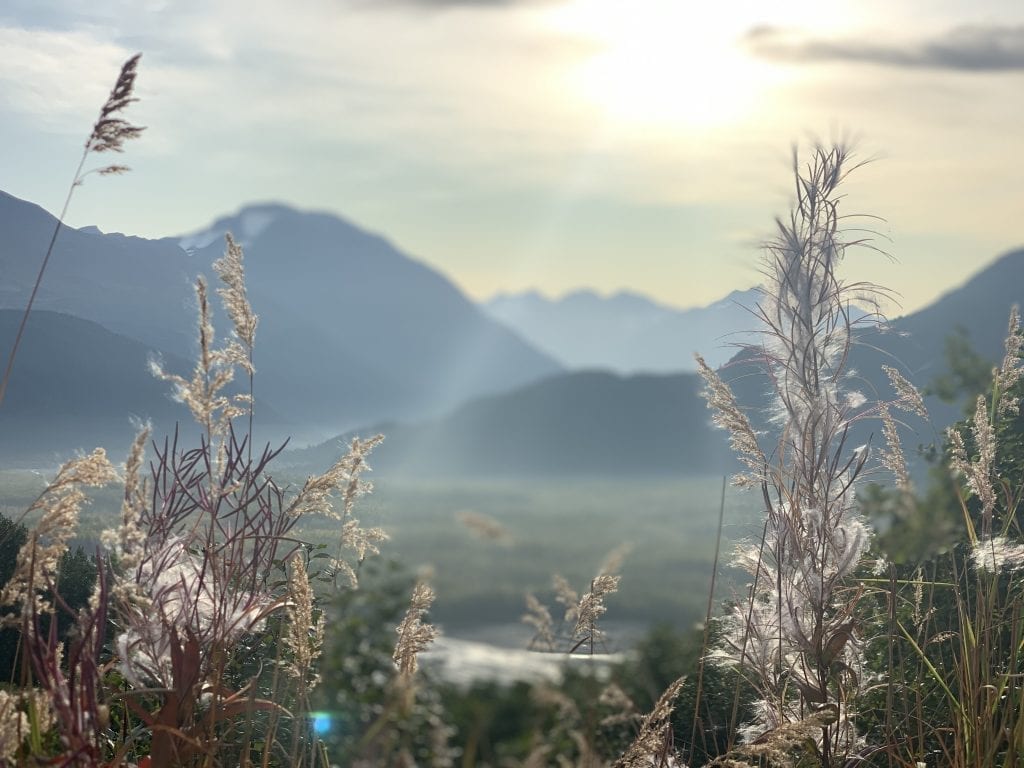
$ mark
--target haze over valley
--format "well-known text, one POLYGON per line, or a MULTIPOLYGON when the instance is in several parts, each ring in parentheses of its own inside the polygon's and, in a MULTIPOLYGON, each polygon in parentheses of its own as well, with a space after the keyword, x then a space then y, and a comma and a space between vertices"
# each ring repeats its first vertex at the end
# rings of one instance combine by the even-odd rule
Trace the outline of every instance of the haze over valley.
MULTIPOLYGON (((224 233, 235 231, 245 249, 250 298, 259 313, 257 411, 266 439, 292 438, 289 463, 321 469, 332 461, 343 435, 383 431, 389 436, 376 458, 382 472, 437 477, 473 476, 651 474, 668 476, 720 474, 732 467, 724 437, 712 428, 692 358, 698 351, 735 383, 742 401, 754 406, 767 391, 768 383, 745 375, 739 345, 757 343, 757 290, 738 290, 705 307, 680 310, 625 292, 605 297, 583 290, 553 301, 536 294, 498 296, 480 306, 471 302, 452 279, 338 216, 264 204, 247 207, 183 237, 150 240, 87 228, 63 231, 29 329, 29 350, 16 371, 1 422, 46 424, 27 442, 16 429, 3 430, 0 452, 21 466, 52 462, 100 435, 115 455, 128 443, 135 421, 150 419, 166 431, 185 418, 184 408, 170 400, 170 388, 147 373, 147 359, 159 358, 167 370, 188 373, 195 350, 192 281, 222 253, 224 233)), ((945 373, 945 339, 960 328, 985 360, 997 361, 1007 316, 1024 282, 1024 250, 997 257, 966 282, 924 308, 876 329, 866 309, 851 313, 864 321, 853 355, 856 385, 870 402, 888 390, 880 366, 891 363, 922 388, 945 373)), ((0 332, 10 339, 34 277, 31 258, 53 228, 53 217, 33 204, 4 194, 0 199, 0 220, 12 243, 2 266, 7 277, 0 300, 0 332)), ((959 408, 931 399, 938 428, 957 416, 959 408)), ((912 445, 932 438, 907 432, 912 445)), ((223 333, 227 318, 214 318, 223 333)))

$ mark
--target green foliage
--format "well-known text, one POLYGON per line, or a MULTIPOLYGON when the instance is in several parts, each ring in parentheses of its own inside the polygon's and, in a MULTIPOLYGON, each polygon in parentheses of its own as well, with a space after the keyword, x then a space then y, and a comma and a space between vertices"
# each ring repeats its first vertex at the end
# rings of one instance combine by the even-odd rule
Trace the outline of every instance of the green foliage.
MULTIPOLYGON (((968 538, 967 519, 977 518, 979 506, 976 499, 964 498, 948 462, 949 444, 945 440, 942 445, 923 448, 923 455, 930 465, 924 490, 912 495, 876 484, 868 485, 858 497, 879 532, 877 543, 880 551, 896 564, 916 566, 950 552, 968 538)), ((952 403, 963 403, 965 417, 952 427, 963 435, 968 454, 975 455, 977 451, 971 428, 978 393, 987 392, 986 407, 990 412, 993 407, 993 369, 991 364, 974 350, 964 329, 959 327, 946 340, 945 352, 947 372, 935 379, 925 392, 952 403)), ((1007 489, 1020 486, 1024 479, 1024 416, 1019 413, 1001 419, 994 425, 998 447, 995 470, 1007 489)), ((1024 382, 1017 382, 1009 394, 1018 398, 1024 396, 1024 382)), ((1015 529, 1021 530, 1019 520, 1015 529)))
POLYGON ((876 543, 877 550, 893 563, 914 567, 953 550, 965 537, 964 517, 955 496, 955 482, 950 478, 946 465, 938 464, 930 469, 928 487, 920 495, 909 495, 902 491, 877 484, 867 484, 858 496, 866 515, 872 522, 877 532, 876 543))
MULTIPOLYGON (((879 632, 868 642, 872 666, 883 682, 872 690, 864 723, 875 743, 884 745, 884 759, 969 766, 1012 765, 1024 757, 1024 691, 1018 682, 1024 667, 1024 586, 1019 578, 1020 564, 1011 560, 1022 541, 1021 501, 1024 496, 1024 418, 999 400, 1024 395, 1024 382, 1015 378, 1020 362, 1012 355, 993 379, 993 369, 985 370, 986 395, 970 405, 968 417, 954 425, 941 453, 935 455, 928 487, 919 498, 879 492, 867 500, 876 510, 888 508, 890 526, 878 540, 894 563, 882 577, 864 580, 872 586, 879 632), (1004 567, 997 559, 997 551, 1010 558, 1004 567), (1000 391, 1001 382, 1009 382, 1008 391, 1000 391), (962 440, 962 459, 955 458, 962 440), (985 566, 986 555, 996 564, 985 566)), ((959 389, 979 381, 981 362, 960 350, 959 389)))

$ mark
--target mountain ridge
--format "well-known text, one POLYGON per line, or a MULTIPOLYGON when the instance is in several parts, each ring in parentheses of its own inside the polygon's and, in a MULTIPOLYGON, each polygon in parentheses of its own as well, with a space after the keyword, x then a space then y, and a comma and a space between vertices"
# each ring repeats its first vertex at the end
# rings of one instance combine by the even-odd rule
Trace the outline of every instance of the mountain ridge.
MULTIPOLYGON (((381 425, 360 431, 364 436, 386 425, 389 433, 374 462, 386 473, 453 475, 486 473, 495 475, 536 474, 686 474, 687 469, 725 474, 735 469, 723 431, 710 429, 711 416, 701 395, 699 377, 691 373, 629 375, 604 371, 571 371, 501 396, 477 399, 430 423, 381 425), (624 416, 639 403, 644 415, 624 416), (548 406, 536 416, 538 396, 548 406), (566 435, 574 435, 579 444, 571 448, 566 435), (689 468, 682 467, 683 455, 689 456, 689 468), (623 457, 614 467, 610 455, 623 457)), ((1024 249, 1003 254, 964 284, 944 294, 935 304, 895 320, 888 327, 859 331, 850 352, 851 388, 862 389, 870 403, 892 395, 882 364, 896 367, 921 387, 945 371, 945 339, 958 322, 966 326, 979 354, 995 363, 1000 359, 1010 305, 1024 300, 1024 249), (985 304, 985 311, 962 315, 960 309, 985 304)), ((759 428, 772 435, 764 410, 772 384, 750 352, 739 354, 719 370, 759 428)), ((348 434, 292 454, 286 459, 316 470, 338 451, 348 434)), ((908 415, 901 436, 909 454, 920 441, 930 442, 939 431, 908 415)), ((881 425, 864 419, 851 425, 849 445, 877 444, 881 425)), ((960 405, 927 398, 934 425, 940 428, 961 417, 960 405)))
MULTIPOLYGON (((444 275, 401 251, 382 237, 325 212, 307 213, 278 204, 266 204, 215 220, 186 251, 175 237, 152 240, 102 232, 94 227, 62 227, 35 307, 89 320, 159 351, 189 360, 195 348, 195 275, 206 272, 224 250, 217 229, 248 221, 246 260, 247 283, 254 310, 263 320, 257 333, 256 361, 261 396, 298 434, 322 437, 350 425, 387 417, 409 418, 440 412, 471 396, 512 388, 560 370, 559 365, 477 309, 444 275)), ((5 230, 5 249, 0 252, 0 309, 23 309, 57 220, 37 205, 0 192, 0 226, 5 230)), ((225 336, 231 324, 215 309, 215 327, 225 336)))
POLYGON ((534 290, 518 293, 500 293, 480 305, 490 314, 518 332, 531 343, 551 355, 568 369, 606 369, 625 374, 640 373, 667 373, 697 370, 693 355, 698 351, 715 368, 729 359, 736 344, 754 342, 756 335, 750 330, 755 318, 746 307, 753 304, 758 294, 755 288, 735 291, 707 305, 680 309, 655 301, 640 293, 624 290, 604 295, 588 289, 578 289, 551 300, 534 290))

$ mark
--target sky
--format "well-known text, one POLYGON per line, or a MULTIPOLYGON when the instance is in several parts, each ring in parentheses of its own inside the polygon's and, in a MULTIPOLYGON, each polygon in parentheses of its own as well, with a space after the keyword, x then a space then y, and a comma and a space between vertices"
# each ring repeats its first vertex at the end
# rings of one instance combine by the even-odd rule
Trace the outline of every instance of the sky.
POLYGON ((849 219, 874 231, 879 249, 849 252, 846 279, 876 282, 901 296, 893 315, 918 309, 1024 239, 1024 4, 1016 0, 859 0, 695 3, 648 0, 6 0, 0 7, 0 190, 59 211, 84 141, 124 59, 141 50, 137 96, 127 116, 147 130, 119 159, 133 168, 122 177, 89 176, 72 203, 69 224, 150 237, 185 235, 252 202, 275 201, 339 214, 445 273, 474 298, 533 288, 553 297, 582 286, 606 293, 629 289, 679 307, 702 305, 757 282, 761 244, 791 201, 792 150, 834 140, 852 142, 864 164, 847 181, 843 211, 877 218, 849 219))

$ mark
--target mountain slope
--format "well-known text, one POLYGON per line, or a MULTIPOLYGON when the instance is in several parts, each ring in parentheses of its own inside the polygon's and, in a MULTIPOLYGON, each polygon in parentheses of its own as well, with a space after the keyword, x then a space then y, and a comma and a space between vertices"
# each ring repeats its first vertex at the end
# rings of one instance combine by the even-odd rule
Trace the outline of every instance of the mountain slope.
MULTIPOLYGON (((862 392, 869 402, 893 397, 893 392, 882 366, 894 367, 919 388, 926 391, 935 380, 949 372, 945 341, 959 328, 965 332, 973 350, 993 365, 1000 363, 1011 307, 1024 304, 1024 248, 1001 255, 959 287, 947 292, 930 305, 914 313, 893 320, 887 328, 869 328, 856 332, 847 367, 851 374, 845 386, 862 392)), ((930 419, 930 425, 911 415, 899 414, 906 426, 901 430, 901 437, 908 454, 919 444, 941 440, 942 429, 961 417, 964 403, 946 403, 935 397, 925 397, 930 419)), ((741 403, 755 412, 766 400, 771 384, 749 355, 739 355, 722 370, 741 403)), ((867 443, 880 445, 881 427, 874 419, 852 424, 848 441, 852 445, 867 443)), ((972 402, 977 393, 965 393, 964 402, 972 402)))
MULTIPOLYGON (((560 370, 558 365, 500 324, 482 314, 448 279, 405 255, 384 239, 367 233, 331 214, 299 212, 281 206, 267 205, 244 209, 237 217, 218 221, 213 230, 235 228, 247 233, 246 266, 251 302, 271 318, 287 312, 286 322, 262 324, 260 334, 261 387, 272 401, 280 402, 298 387, 298 396, 288 400, 292 415, 301 420, 351 423, 369 411, 402 417, 449 408, 470 396, 512 388, 560 370), (352 387, 357 377, 364 377, 372 386, 352 387), (392 404, 386 410, 374 406, 381 398, 392 404), (307 341, 302 338, 302 326, 312 335, 307 341), (308 371, 308 377, 296 376, 296 371, 308 371)), ((193 253, 203 262, 217 257, 222 249, 220 238, 193 253)))
MULTIPOLYGON (((189 259, 174 241, 167 239, 155 241, 115 234, 104 234, 92 227, 77 230, 65 227, 61 231, 34 306, 38 309, 56 311, 88 319, 154 347, 187 356, 193 344, 194 313, 190 287, 199 262, 189 259)), ((55 219, 40 207, 0 192, 0 229, 3 233, 3 247, 0 251, 0 309, 23 309, 54 229, 55 219)))
MULTIPOLYGON (((152 240, 100 233, 96 228, 62 229, 36 307, 86 318, 155 348, 190 359, 195 345, 194 278, 223 253, 222 231, 236 228, 247 246, 246 265, 250 298, 262 321, 256 335, 257 397, 270 404, 294 434, 323 436, 355 424, 391 417, 411 418, 439 412, 469 397, 518 386, 558 371, 560 366, 474 307, 446 278, 402 253, 385 241, 329 214, 302 213, 280 205, 254 206, 182 240, 152 240)), ((54 219, 39 207, 0 193, 0 222, 6 242, 0 253, 0 308, 23 308, 54 225, 54 219)), ((223 334, 230 325, 218 314, 215 325, 223 334)))
MULTIPOLYGON (((363 430, 364 437, 374 431, 384 431, 387 440, 375 451, 372 463, 383 474, 440 477, 466 475, 477 477, 568 475, 607 476, 720 473, 732 466, 723 437, 712 429, 703 399, 699 396, 700 382, 695 374, 621 376, 611 373, 590 371, 559 375, 506 394, 477 399, 460 407, 442 419, 418 425, 384 425, 375 430, 363 430)), ((347 438, 339 437, 312 448, 286 453, 286 461, 320 471, 338 458, 339 446, 347 438)))
POLYGON ((582 289, 555 300, 549 300, 537 293, 499 294, 483 305, 485 310, 571 369, 594 368, 612 370, 621 373, 695 371, 694 352, 700 352, 713 367, 723 363, 735 353, 735 344, 751 341, 755 319, 746 308, 756 301, 756 290, 732 292, 728 297, 705 307, 681 310, 662 305, 638 294, 623 292, 605 297, 582 289))
MULTIPOLYGON (((153 377, 146 368, 151 350, 139 342, 111 332, 94 323, 63 314, 39 310, 29 318, 4 402, 0 410, 0 457, 6 465, 32 466, 66 457, 71 449, 87 450, 104 444, 114 456, 127 450, 138 422, 152 420, 165 430, 173 429, 176 419, 188 420, 186 407, 171 401, 169 385, 153 377)), ((0 349, 9 349, 23 314, 16 310, 0 310, 0 349)), ((185 360, 165 355, 164 364, 187 371, 185 360)))
MULTIPOLYGON (((385 474, 473 475, 562 474, 618 475, 724 473, 733 470, 724 433, 712 429, 698 378, 693 374, 622 376, 610 373, 578 372, 557 376, 500 396, 476 400, 435 421, 416 425, 391 424, 360 431, 365 435, 381 430, 388 436, 372 462, 385 474)), ((959 324, 965 328, 979 353, 996 363, 1000 358, 1010 306, 1024 301, 1024 252, 1007 253, 962 286, 921 311, 895 320, 889 329, 860 331, 851 352, 847 388, 861 390, 870 402, 893 395, 881 365, 895 366, 921 387, 945 371, 944 352, 946 338, 959 324)), ((776 434, 758 409, 766 403, 771 384, 750 354, 740 355, 721 369, 743 406, 749 409, 756 425, 770 435, 776 434)), ((918 443, 932 441, 942 428, 960 416, 959 407, 929 399, 933 427, 907 416, 902 440, 910 454, 918 443)), ((289 460, 320 471, 338 456, 340 438, 306 451, 291 452, 289 460)), ((846 445, 880 444, 881 427, 876 421, 867 418, 853 425, 846 445)))

